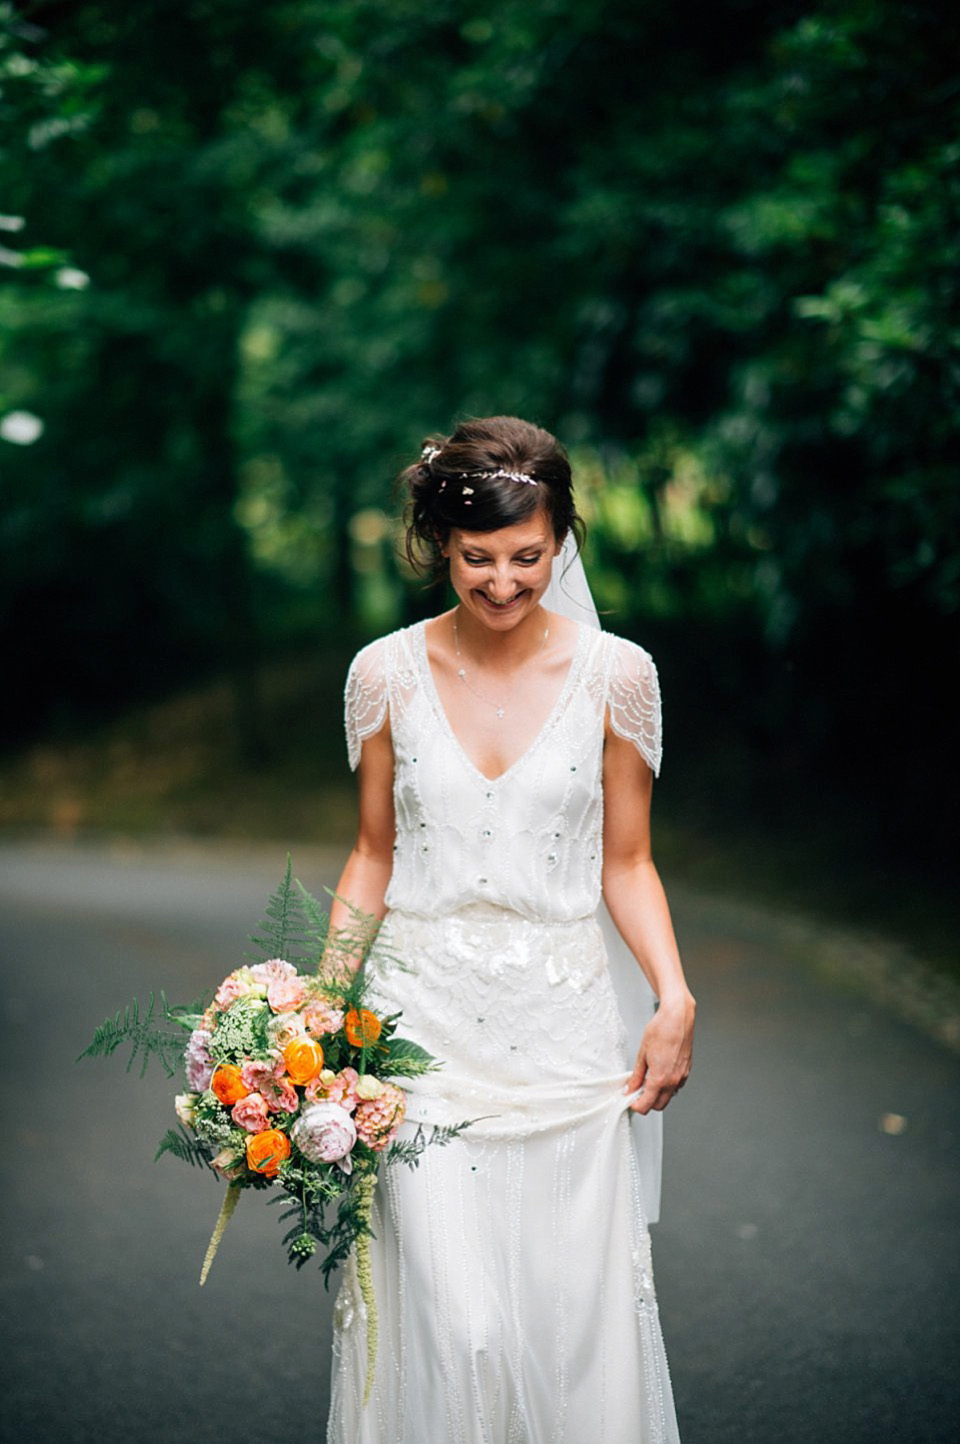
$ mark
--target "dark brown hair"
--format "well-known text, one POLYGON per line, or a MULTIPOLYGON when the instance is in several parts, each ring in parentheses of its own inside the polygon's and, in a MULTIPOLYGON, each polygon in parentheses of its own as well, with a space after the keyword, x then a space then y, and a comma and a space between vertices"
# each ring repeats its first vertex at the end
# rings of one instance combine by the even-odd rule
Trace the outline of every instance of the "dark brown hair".
POLYGON ((549 432, 518 418, 502 416, 462 421, 449 437, 432 436, 425 439, 420 461, 401 472, 397 483, 408 496, 406 543, 407 558, 417 570, 438 573, 443 567, 442 549, 454 527, 477 532, 495 531, 529 519, 541 508, 545 509, 558 542, 572 529, 581 547, 586 529, 574 506, 570 463, 563 448, 549 432))

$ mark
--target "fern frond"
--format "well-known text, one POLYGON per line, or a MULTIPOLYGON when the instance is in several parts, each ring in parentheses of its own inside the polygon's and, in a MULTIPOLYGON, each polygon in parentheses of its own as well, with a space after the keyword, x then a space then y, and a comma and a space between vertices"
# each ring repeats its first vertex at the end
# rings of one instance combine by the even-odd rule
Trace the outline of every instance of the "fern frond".
POLYGON ((260 962, 276 958, 282 958, 294 964, 302 963, 308 939, 298 898, 294 893, 291 856, 288 852, 284 877, 278 887, 271 895, 266 906, 264 917, 258 925, 258 931, 250 936, 250 940, 258 950, 256 954, 247 954, 260 962))
POLYGON ((474 1123, 483 1120, 474 1119, 462 1121, 452 1125, 426 1127, 420 1123, 413 1138, 394 1141, 384 1156, 384 1160, 387 1165, 399 1163, 412 1167, 416 1167, 423 1152, 430 1146, 445 1146, 456 1140, 474 1123))
POLYGON ((161 1140, 154 1158, 155 1163, 167 1152, 192 1166, 205 1167, 213 1156, 208 1148, 181 1128, 168 1130, 161 1140))
POLYGON ((441 1065, 429 1052, 413 1041, 392 1036, 385 1045, 383 1051, 382 1071, 384 1075, 394 1077, 418 1077, 438 1069, 441 1065))
POLYGON ((298 878, 295 883, 299 891, 299 902, 301 910, 306 921, 308 933, 322 946, 326 941, 329 929, 329 914, 316 897, 308 891, 298 878))
POLYGON ((168 1077, 175 1075, 182 1060, 185 1024, 169 1007, 165 994, 160 992, 160 1021, 154 1022, 156 1003, 155 995, 150 993, 145 1017, 141 1018, 140 1004, 137 998, 98 1027, 90 1044, 79 1056, 77 1061, 87 1057, 108 1057, 125 1044, 130 1044, 131 1051, 127 1063, 127 1072, 131 1071, 135 1058, 141 1057, 140 1077, 144 1076, 151 1058, 156 1057, 168 1077))

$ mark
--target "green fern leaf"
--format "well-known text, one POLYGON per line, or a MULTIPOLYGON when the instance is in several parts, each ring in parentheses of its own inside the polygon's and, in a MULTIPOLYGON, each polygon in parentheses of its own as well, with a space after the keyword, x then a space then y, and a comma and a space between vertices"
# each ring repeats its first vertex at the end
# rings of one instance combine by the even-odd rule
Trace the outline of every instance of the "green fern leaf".
POLYGON ((249 938, 257 950, 256 954, 247 954, 259 962, 280 958, 299 966, 307 960, 309 939, 298 897, 294 893, 291 857, 288 853, 284 878, 268 900, 263 918, 258 925, 258 931, 249 938))
POLYGON ((389 1039, 383 1050, 382 1072, 386 1075, 396 1077, 418 1077, 437 1069, 441 1066, 429 1052, 413 1041, 395 1037, 389 1039))
POLYGON ((168 1077, 174 1077, 181 1063, 184 1046, 184 1022, 170 1009, 165 994, 160 992, 160 1020, 155 1023, 156 998, 150 993, 145 1017, 141 1018, 140 1005, 137 999, 98 1027, 91 1042, 78 1058, 110 1056, 124 1044, 130 1044, 130 1053, 126 1071, 130 1072, 137 1057, 141 1058, 140 1077, 145 1075, 151 1058, 156 1058, 168 1077))
POLYGON ((171 1129, 166 1132, 160 1142, 153 1161, 158 1161, 164 1154, 169 1153, 192 1166, 206 1167, 212 1156, 208 1148, 181 1128, 171 1129))

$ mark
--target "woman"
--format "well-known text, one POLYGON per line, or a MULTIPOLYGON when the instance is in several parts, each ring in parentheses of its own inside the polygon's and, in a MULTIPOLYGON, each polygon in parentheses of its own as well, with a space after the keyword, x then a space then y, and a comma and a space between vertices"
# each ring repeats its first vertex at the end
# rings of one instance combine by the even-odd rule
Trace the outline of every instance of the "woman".
MULTIPOLYGON (((649 845, 650 788, 659 763, 659 699, 655 669, 643 649, 543 606, 567 539, 580 533, 567 457, 551 435, 521 420, 503 417, 462 423, 449 438, 433 438, 403 477, 412 498, 408 544, 448 571, 457 606, 365 647, 352 663, 346 691, 348 745, 360 786, 359 835, 337 893, 384 922, 367 964, 373 1008, 403 1014, 402 1028, 442 1061, 443 1069, 411 1084, 406 1127, 478 1120, 449 1147, 428 1149, 417 1169, 385 1169, 375 1208, 374 1278, 381 1336, 372 1397, 363 1405, 367 1336, 355 1278, 348 1271, 338 1300, 329 1441, 336 1444, 667 1444, 678 1437, 653 1288, 647 1222, 653 1206, 641 1156, 656 1140, 642 1138, 639 1164, 629 1139, 628 1111, 654 1118, 683 1085, 690 1068, 694 1011, 649 845), (643 1032, 632 1071, 596 914, 602 887, 609 913, 660 1002, 643 1032)), ((332 926, 349 921, 336 904, 332 926)))

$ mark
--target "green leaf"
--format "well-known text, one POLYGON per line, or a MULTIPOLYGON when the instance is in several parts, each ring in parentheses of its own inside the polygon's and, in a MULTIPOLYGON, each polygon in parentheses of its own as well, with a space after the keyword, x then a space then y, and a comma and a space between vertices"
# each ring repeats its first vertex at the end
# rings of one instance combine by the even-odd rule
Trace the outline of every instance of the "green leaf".
POLYGON ((154 1160, 158 1161, 164 1154, 169 1153, 192 1166, 206 1167, 210 1163, 211 1154, 208 1148, 182 1128, 167 1130, 160 1142, 154 1160))

